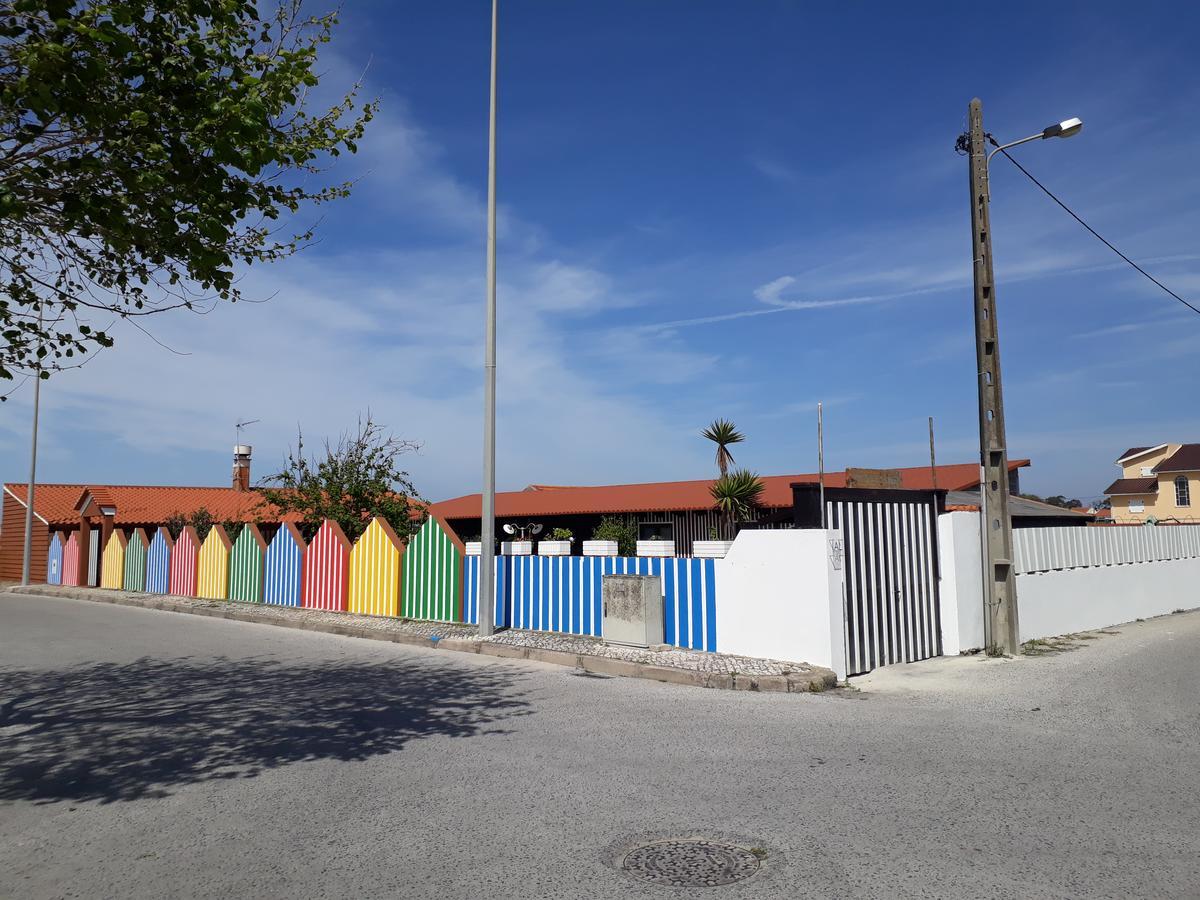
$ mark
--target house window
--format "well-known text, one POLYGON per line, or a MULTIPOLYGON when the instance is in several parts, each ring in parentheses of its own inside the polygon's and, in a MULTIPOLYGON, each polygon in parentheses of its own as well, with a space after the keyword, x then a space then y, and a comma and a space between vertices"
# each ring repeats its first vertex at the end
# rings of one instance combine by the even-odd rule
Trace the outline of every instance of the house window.
POLYGON ((673 524, 665 522, 649 522, 639 524, 639 529, 638 540, 674 540, 673 524))
POLYGON ((1154 473, 1153 472, 1153 467, 1147 466, 1142 466, 1140 469, 1141 477, 1152 477, 1154 473))
POLYGON ((1181 475, 1174 480, 1175 489, 1176 503, 1176 507, 1186 507, 1190 506, 1190 492, 1188 480, 1185 476, 1181 475))
POLYGON ((1145 509, 1144 501, 1143 498, 1131 498, 1129 502, 1129 511, 1132 513, 1143 513, 1145 509))

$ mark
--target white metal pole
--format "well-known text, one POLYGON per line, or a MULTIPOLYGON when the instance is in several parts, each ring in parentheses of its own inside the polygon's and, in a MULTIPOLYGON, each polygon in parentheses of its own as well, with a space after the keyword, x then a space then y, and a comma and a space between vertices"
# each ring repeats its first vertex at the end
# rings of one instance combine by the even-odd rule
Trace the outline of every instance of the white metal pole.
POLYGON ((481 524, 481 546, 478 613, 478 633, 482 638, 494 634, 495 501, 496 361, 496 166, 497 126, 497 56, 498 0, 492 1, 490 90, 487 234, 487 298, 484 371, 484 440, 481 524))
POLYGON ((826 528, 826 518, 824 492, 824 471, 823 448, 823 404, 819 401, 817 405, 818 421, 818 450, 819 472, 819 490, 820 520, 822 529, 826 528))
MULTIPOLYGON (((41 371, 40 361, 35 364, 33 396, 33 409, 30 472, 27 486, 21 585, 28 585, 30 581, 33 518, 34 512, 38 429, 41 371)), ((38 310, 38 329, 40 334, 42 323, 42 309, 39 303, 38 310)))

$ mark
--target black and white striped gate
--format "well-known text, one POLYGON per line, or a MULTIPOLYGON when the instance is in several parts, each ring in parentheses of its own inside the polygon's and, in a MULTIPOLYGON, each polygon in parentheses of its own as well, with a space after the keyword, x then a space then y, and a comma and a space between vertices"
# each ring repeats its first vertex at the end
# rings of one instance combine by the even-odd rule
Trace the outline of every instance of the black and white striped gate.
MULTIPOLYGON (((831 488, 825 490, 825 527, 842 531, 844 547, 843 565, 847 672, 851 675, 866 673, 879 666, 916 661, 941 654, 941 640, 938 594, 937 519, 940 504, 938 491, 831 488)), ((807 502, 808 516, 812 518, 815 485, 795 485, 797 525, 807 526, 800 519, 802 503, 807 502)))

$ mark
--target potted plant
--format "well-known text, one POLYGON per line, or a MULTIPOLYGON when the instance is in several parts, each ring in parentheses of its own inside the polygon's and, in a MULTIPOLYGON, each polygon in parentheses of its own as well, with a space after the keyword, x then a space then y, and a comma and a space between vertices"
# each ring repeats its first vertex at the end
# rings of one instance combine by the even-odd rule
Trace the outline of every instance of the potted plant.
POLYGON ((571 552, 571 547, 574 537, 570 529, 560 527, 554 529, 547 540, 538 541, 537 554, 543 556, 569 556, 571 552))
POLYGON ((673 539, 665 539, 655 528, 648 539, 638 539, 636 545, 636 552, 639 557, 669 557, 675 555, 675 544, 673 539))
POLYGON ((693 556, 697 558, 724 558, 733 544, 733 540, 722 540, 718 528, 714 526, 710 530, 708 540, 693 540, 693 556))
POLYGON ((630 517, 614 516, 603 516, 593 532, 592 539, 583 542, 583 556, 633 556, 637 539, 637 526, 630 517))

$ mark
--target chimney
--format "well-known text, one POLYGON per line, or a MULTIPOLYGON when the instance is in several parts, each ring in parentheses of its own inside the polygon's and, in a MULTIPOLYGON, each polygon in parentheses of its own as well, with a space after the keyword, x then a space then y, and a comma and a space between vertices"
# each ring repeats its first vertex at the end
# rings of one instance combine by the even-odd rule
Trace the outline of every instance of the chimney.
POLYGON ((250 464, 252 448, 250 445, 234 445, 234 454, 232 476, 232 486, 235 491, 244 492, 250 490, 250 464))

